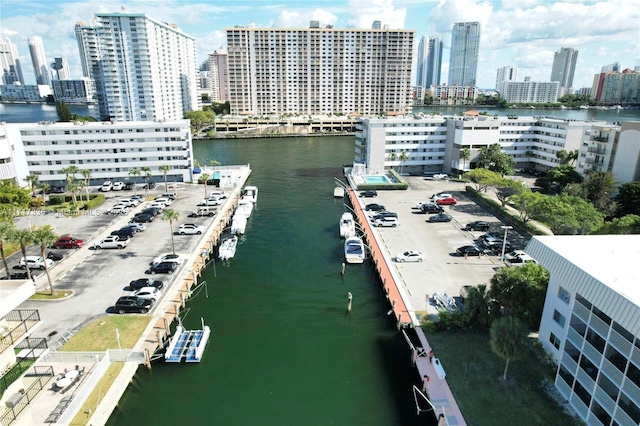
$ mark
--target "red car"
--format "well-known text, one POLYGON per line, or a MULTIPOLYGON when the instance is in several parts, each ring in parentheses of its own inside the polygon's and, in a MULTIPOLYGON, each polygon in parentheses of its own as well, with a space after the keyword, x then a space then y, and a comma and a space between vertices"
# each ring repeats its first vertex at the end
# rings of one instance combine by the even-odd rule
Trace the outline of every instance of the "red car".
POLYGON ((77 239, 73 237, 68 235, 60 236, 57 241, 52 244, 52 248, 57 249, 75 249, 80 248, 84 245, 84 241, 80 239, 77 239))
POLYGON ((439 199, 435 202, 439 205, 453 205, 457 204, 457 202, 456 198, 452 197, 447 197, 449 198, 445 198, 439 199))

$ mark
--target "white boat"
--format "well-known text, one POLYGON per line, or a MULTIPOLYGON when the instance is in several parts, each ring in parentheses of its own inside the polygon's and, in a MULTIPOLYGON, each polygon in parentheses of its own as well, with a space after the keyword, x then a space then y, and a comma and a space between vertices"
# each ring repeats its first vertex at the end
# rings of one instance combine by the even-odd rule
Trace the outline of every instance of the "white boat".
POLYGON ((342 214, 340 221, 339 228, 340 237, 347 238, 356 235, 355 228, 355 222, 353 216, 350 212, 346 212, 342 214))
POLYGON ((244 234, 247 222, 247 217, 243 215, 237 216, 239 215, 234 215, 232 221, 230 232, 237 235, 244 234))
POLYGON ((345 240, 345 259, 347 263, 364 263, 365 253, 364 244, 361 238, 355 236, 351 236, 345 240))
POLYGON ((235 254, 237 245, 238 237, 234 235, 233 237, 223 240, 219 247, 218 254, 219 259, 224 261, 233 258, 235 254))
POLYGON ((246 186, 244 189, 242 198, 245 199, 249 200, 253 203, 257 202, 258 190, 259 189, 255 186, 246 186))
POLYGON ((343 198, 345 194, 345 190, 343 187, 339 186, 338 186, 334 188, 333 196, 336 198, 343 198))
POLYGON ((251 214, 253 209, 253 204, 254 203, 247 199, 242 198, 239 202, 238 206, 234 214, 234 217, 239 216, 245 216, 246 218, 250 217, 251 214))

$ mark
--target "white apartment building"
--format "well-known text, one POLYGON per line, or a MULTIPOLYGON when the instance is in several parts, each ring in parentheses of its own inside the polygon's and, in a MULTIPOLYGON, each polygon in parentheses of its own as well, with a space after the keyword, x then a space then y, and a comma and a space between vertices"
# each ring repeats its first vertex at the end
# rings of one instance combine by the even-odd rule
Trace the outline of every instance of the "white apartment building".
POLYGON ((559 82, 538 82, 526 80, 522 82, 510 81, 502 81, 500 89, 501 95, 503 99, 510 103, 555 103, 558 98, 559 82))
POLYGON ((640 121, 626 122, 621 123, 620 130, 615 151, 615 157, 612 161, 611 171, 615 179, 620 182, 640 181, 640 121))
POLYGON ((588 426, 640 425, 640 286, 640 273, 635 265, 640 257, 640 235, 598 235, 593 236, 551 236, 533 237, 524 250, 549 271, 550 277, 539 332, 539 341, 558 366, 555 379, 555 387, 588 426))
POLYGON ((227 54, 223 52, 216 52, 208 55, 207 63, 208 75, 208 87, 212 102, 225 102, 228 98, 228 77, 227 54))
POLYGON ((29 37, 28 43, 37 85, 51 85, 51 74, 49 68, 49 64, 46 57, 42 38, 38 36, 29 37))
MULTIPOLYGON (((133 169, 139 170, 143 167, 150 167, 153 181, 164 181, 164 173, 158 169, 162 165, 168 165, 173 168, 167 174, 167 182, 192 181, 193 158, 189 120, 169 121, 107 122, 82 122, 56 123, 50 122, 5 124, 0 127, 0 139, 3 132, 15 165, 17 182, 24 185, 24 178, 31 173, 39 176, 39 181, 51 184, 65 184, 66 175, 60 170, 70 166, 91 170, 92 186, 108 180, 144 182, 143 176, 134 177, 128 173, 133 169)), ((0 148, 0 159, 3 154, 0 148)))
POLYGON ((51 87, 48 85, 23 85, 16 82, 8 85, 0 85, 0 94, 4 100, 12 101, 35 102, 45 102, 47 97, 48 96, 53 94, 51 87))
POLYGON ((22 72, 21 63, 16 45, 8 38, 0 38, 0 63, 1 83, 5 85, 11 84, 17 82, 24 85, 24 80, 22 72))
POLYGON ((496 75, 496 82, 495 89, 501 92, 502 88, 502 83, 505 81, 517 81, 518 68, 510 66, 505 66, 498 69, 496 75))
POLYGON ((184 33, 176 26, 157 21, 143 14, 123 13, 99 13, 95 15, 95 26, 87 28, 80 23, 76 25, 76 30, 83 68, 96 83, 96 93, 101 116, 105 120, 130 121, 178 120, 183 118, 185 111, 197 110, 198 104, 195 39, 184 33))
POLYGON ((467 171, 475 167, 482 148, 498 143, 503 151, 513 157, 516 163, 516 168, 533 167, 543 170, 548 170, 560 164, 556 154, 561 150, 572 151, 581 148, 585 131, 593 124, 605 125, 605 122, 591 123, 550 118, 528 117, 484 117, 435 116, 422 118, 387 118, 383 119, 363 118, 358 119, 355 146, 355 162, 364 164, 370 172, 379 172, 392 166, 403 166, 403 170, 409 173, 467 171), (460 160, 460 151, 465 148, 470 149, 471 155, 468 161, 460 160), (398 157, 403 151, 407 156, 407 160, 402 163, 398 157), (396 161, 391 160, 391 153, 396 153, 396 161))
POLYGON ((613 164, 620 131, 620 127, 615 125, 594 125, 585 132, 582 145, 581 144, 578 160, 576 164, 576 169, 581 175, 585 176, 590 172, 610 172, 613 164))
POLYGON ((270 115, 279 114, 318 115, 359 113, 368 115, 390 112, 408 112, 411 105, 411 74, 414 31, 398 29, 337 29, 329 26, 322 28, 315 26, 311 28, 264 28, 242 27, 227 28, 229 84, 229 99, 232 114, 270 115))

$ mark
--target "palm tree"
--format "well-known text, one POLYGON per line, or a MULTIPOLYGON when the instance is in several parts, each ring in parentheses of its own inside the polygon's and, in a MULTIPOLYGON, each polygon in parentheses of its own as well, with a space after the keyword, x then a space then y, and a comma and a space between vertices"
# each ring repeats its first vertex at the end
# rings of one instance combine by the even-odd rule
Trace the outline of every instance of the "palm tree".
POLYGON ((141 173, 144 173, 145 185, 145 197, 148 195, 149 179, 151 176, 151 169, 148 167, 145 166, 140 168, 141 173))
POLYGON ((79 182, 74 179, 68 184, 67 189, 71 192, 72 196, 72 202, 75 207, 77 204, 77 198, 76 194, 80 189, 81 191, 83 183, 79 182))
MULTIPOLYGON (((34 243, 40 246, 41 254, 42 258, 46 260, 46 248, 52 244, 56 241, 57 237, 54 233, 51 225, 45 225, 36 229, 32 234, 33 243, 34 243)), ((47 276, 48 281, 50 290, 50 295, 54 294, 53 286, 53 282, 50 275, 49 269, 45 260, 44 264, 45 272, 47 276)))
POLYGON ((203 173, 200 178, 202 181, 204 185, 204 188, 205 198, 207 198, 207 181, 209 180, 210 176, 208 173, 203 173))
POLYGON ((209 161, 209 165, 213 167, 215 167, 221 165, 221 163, 215 159, 213 159, 209 161))
POLYGON ((75 174, 79 172, 79 168, 75 165, 71 165, 67 167, 60 170, 61 172, 65 174, 68 189, 72 192, 72 201, 75 206, 77 203, 76 196, 76 192, 78 188, 77 185, 73 185, 76 179, 75 174))
POLYGON ((471 152, 469 147, 463 147, 459 152, 459 159, 464 161, 463 162, 463 166, 462 171, 463 173, 466 169, 466 161, 468 161, 469 160, 471 156, 471 152))
POLYGON ((464 299, 464 312, 468 315, 472 322, 483 328, 489 326, 491 322, 491 318, 494 311, 492 308, 492 303, 487 291, 487 286, 483 284, 476 286, 470 286, 464 299))
POLYGON ((506 381, 509 364, 510 360, 523 355, 527 348, 527 330, 524 323, 514 316, 506 316, 494 321, 490 330, 490 344, 494 353, 506 360, 506 363, 502 379, 506 381))
POLYGON ((168 165, 161 165, 160 167, 159 165, 159 170, 163 172, 164 178, 165 188, 165 192, 168 192, 167 179, 167 175, 168 171, 172 170, 172 167, 168 165))
POLYGON ((47 183, 42 183, 40 186, 41 191, 42 189, 42 199, 43 203, 46 203, 47 200, 46 199, 48 193, 51 189, 51 185, 47 183))
POLYGON ((23 179, 30 185, 34 198, 36 195, 36 185, 39 180, 39 176, 35 174, 31 174, 27 176, 23 179))
POLYGON ((9 239, 11 232, 14 228, 13 221, 3 219, 0 223, 0 255, 2 259, 3 264, 5 268, 6 274, 7 279, 10 279, 10 270, 5 256, 4 249, 4 240, 9 239))
POLYGON ((141 175, 141 171, 134 167, 135 168, 131 168, 128 173, 129 175, 134 176, 134 192, 136 196, 137 194, 137 188, 135 184, 135 177, 139 176, 141 175))
POLYGON ((402 175, 403 165, 408 159, 408 155, 405 151, 401 151, 400 156, 399 154, 399 159, 401 163, 400 174, 401 175, 402 175))
POLYGON ((33 242, 33 232, 29 229, 19 229, 13 228, 8 234, 8 239, 13 242, 19 244, 23 256, 28 279, 31 279, 31 272, 29 268, 28 262, 26 262, 27 255, 26 251, 26 247, 33 242))
POLYGON ((89 200, 89 190, 91 177, 92 173, 90 169, 83 169, 79 171, 82 175, 84 180, 84 185, 86 192, 86 201, 88 204, 89 200))
MULTIPOLYGON (((397 154, 395 152, 391 152, 389 155, 389 158, 392 163, 395 162, 397 158, 397 154)), ((391 164, 391 167, 389 168, 393 169, 393 164, 391 164)))
POLYGON ((167 209, 163 211, 163 213, 162 220, 167 221, 169 221, 171 233, 172 249, 173 254, 175 254, 174 234, 173 229, 173 222, 178 219, 179 215, 179 213, 174 210, 168 209, 167 209))

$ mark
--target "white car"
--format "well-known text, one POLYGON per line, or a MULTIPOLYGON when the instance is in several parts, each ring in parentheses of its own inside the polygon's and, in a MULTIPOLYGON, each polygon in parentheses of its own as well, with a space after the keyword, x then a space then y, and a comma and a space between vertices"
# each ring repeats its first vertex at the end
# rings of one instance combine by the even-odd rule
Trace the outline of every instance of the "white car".
POLYGON ((154 287, 143 287, 133 292, 133 295, 141 298, 151 300, 154 302, 160 297, 160 291, 158 288, 154 287))
POLYGON ((30 269, 45 269, 45 263, 47 268, 47 269, 52 267, 55 263, 49 258, 44 259, 40 256, 27 256, 25 261, 24 256, 20 261, 18 266, 22 269, 26 269, 27 264, 30 269))
POLYGON ((448 179, 449 176, 447 174, 443 173, 438 173, 433 175, 433 179, 440 180, 448 179))
POLYGON ((526 264, 537 264, 536 260, 527 254, 522 250, 515 250, 511 252, 506 254, 505 253, 504 262, 509 266, 522 266, 526 264))
POLYGON ((196 235, 202 234, 203 230, 203 227, 196 224, 184 224, 180 226, 177 232, 177 233, 181 235, 189 235, 198 234, 196 235))
POLYGON ((115 191, 119 191, 123 190, 124 186, 124 183, 122 182, 115 182, 113 185, 112 190, 115 191))
POLYGON ((453 195, 449 193, 437 193, 439 194, 435 194, 431 197, 431 201, 434 202, 435 202, 440 199, 451 198, 453 198, 453 195))
POLYGON ((172 201, 171 199, 163 197, 158 197, 152 202, 157 203, 162 203, 166 206, 167 206, 171 205, 172 201))
POLYGON ((123 249, 129 245, 130 239, 120 239, 118 236, 112 235, 107 237, 95 244, 95 249, 109 249, 114 248, 123 249))
POLYGON ((168 254, 164 255, 155 257, 151 263, 152 265, 155 264, 163 262, 172 262, 176 263, 181 266, 184 261, 185 260, 183 258, 176 254, 168 254))
POLYGON ((143 223, 134 222, 130 222, 127 226, 128 227, 134 228, 136 231, 137 232, 142 232, 146 230, 147 226, 143 223))
POLYGON ((109 212, 109 214, 125 214, 129 213, 129 207, 126 206, 122 204, 116 204, 109 212))
POLYGON ((418 251, 410 250, 399 254, 395 256, 395 262, 421 262, 425 260, 425 256, 424 253, 418 251))
POLYGON ((215 206, 220 206, 218 205, 222 204, 222 200, 215 200, 209 199, 205 199, 203 200, 196 205, 199 206, 208 206, 210 207, 215 206))
POLYGON ((147 208, 157 208, 161 210, 159 211, 163 211, 165 209, 166 205, 165 203, 159 202, 154 201, 147 205, 147 208))
POLYGON ((137 202, 134 201, 129 199, 122 199, 118 201, 118 205, 123 205, 127 207, 133 207, 137 206, 137 202))
POLYGON ((113 187, 113 183, 110 181, 105 181, 102 185, 100 189, 101 192, 106 192, 111 191, 113 187))

